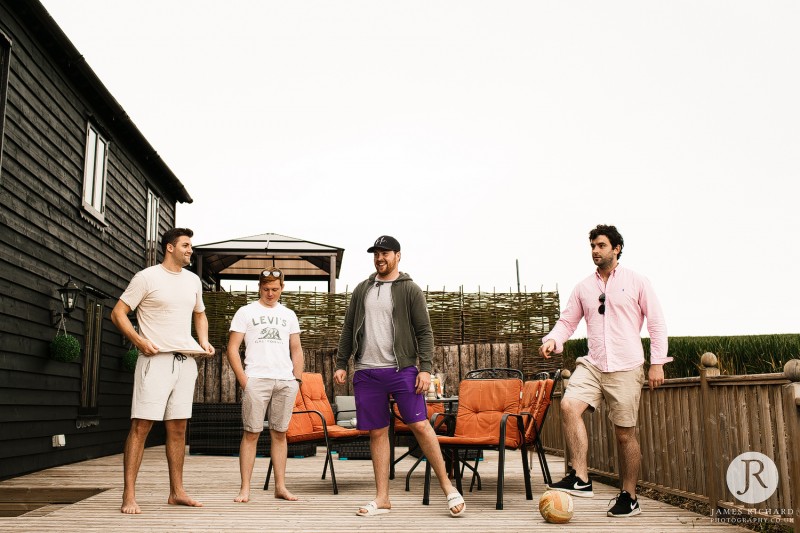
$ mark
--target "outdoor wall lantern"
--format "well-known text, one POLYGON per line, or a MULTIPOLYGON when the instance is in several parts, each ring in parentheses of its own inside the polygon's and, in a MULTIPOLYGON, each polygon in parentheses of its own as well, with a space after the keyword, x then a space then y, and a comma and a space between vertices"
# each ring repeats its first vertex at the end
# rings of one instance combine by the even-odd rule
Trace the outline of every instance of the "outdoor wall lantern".
POLYGON ((63 312, 59 313, 54 311, 54 322, 58 322, 71 313, 75 308, 78 296, 81 291, 69 275, 67 282, 62 286, 57 289, 61 300, 63 312))

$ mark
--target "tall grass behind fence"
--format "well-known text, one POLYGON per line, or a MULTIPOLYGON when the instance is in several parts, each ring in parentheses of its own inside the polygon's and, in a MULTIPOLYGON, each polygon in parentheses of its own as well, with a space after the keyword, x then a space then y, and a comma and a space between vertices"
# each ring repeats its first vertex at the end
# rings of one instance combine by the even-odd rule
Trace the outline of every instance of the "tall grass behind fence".
MULTIPOLYGON (((675 360, 664 368, 669 378, 699 376, 698 362, 702 353, 711 352, 718 356, 720 372, 724 375, 743 375, 782 372, 784 364, 789 360, 795 358, 800 351, 800 334, 777 334, 773 335, 731 336, 670 337, 668 353, 675 360)), ((563 359, 566 368, 574 368, 576 358, 588 354, 587 339, 573 339, 565 343, 563 359)), ((646 358, 649 362, 650 338, 642 338, 646 358)))
MULTIPOLYGON (((436 346, 495 343, 510 344, 520 343, 523 347, 523 370, 527 376, 545 370, 552 370, 561 366, 559 357, 544 361, 536 354, 542 337, 548 333, 559 317, 559 297, 557 292, 520 293, 484 292, 471 293, 425 290, 436 346)), ((296 312, 301 326, 303 347, 309 349, 332 349, 337 347, 345 313, 352 293, 288 292, 282 294, 282 303, 296 312)), ((218 349, 226 345, 230 322, 238 308, 257 299, 259 295, 255 292, 205 292, 204 297, 209 324, 209 341, 218 349)))

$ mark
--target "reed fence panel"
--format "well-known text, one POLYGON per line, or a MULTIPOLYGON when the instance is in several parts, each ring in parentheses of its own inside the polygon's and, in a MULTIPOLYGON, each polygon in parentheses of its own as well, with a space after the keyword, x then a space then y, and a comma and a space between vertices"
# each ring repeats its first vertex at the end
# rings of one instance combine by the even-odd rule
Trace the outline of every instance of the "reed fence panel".
MULTIPOLYGON (((561 354, 546 360, 537 355, 542 337, 550 331, 560 316, 558 292, 518 293, 481 292, 473 293, 425 290, 425 293, 436 346, 476 345, 474 351, 459 351, 459 367, 475 368, 497 366, 502 361, 522 370, 528 378, 541 371, 552 371, 562 366, 561 354), (510 354, 504 346, 519 345, 518 351, 510 354), (466 359, 472 359, 472 363, 462 362, 466 359)), ((315 350, 336 349, 351 293, 296 292, 287 291, 282 294, 281 302, 297 314, 302 331, 301 340, 304 348, 315 350)), ((226 346, 230 321, 238 308, 258 299, 257 292, 219 292, 204 292, 204 301, 209 324, 209 341, 219 350, 226 346)), ((441 371, 444 363, 436 366, 441 371)))

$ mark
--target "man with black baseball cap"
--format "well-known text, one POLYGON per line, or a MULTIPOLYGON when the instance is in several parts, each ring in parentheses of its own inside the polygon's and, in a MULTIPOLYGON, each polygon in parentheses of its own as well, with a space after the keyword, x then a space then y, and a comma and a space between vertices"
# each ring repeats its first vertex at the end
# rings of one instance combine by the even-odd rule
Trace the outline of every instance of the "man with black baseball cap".
POLYGON ((367 251, 369 253, 373 253, 377 250, 381 250, 399 252, 401 251, 400 243, 392 236, 385 235, 378 238, 374 243, 367 251))
POLYGON ((408 274, 399 271, 400 243, 393 236, 379 236, 367 251, 372 254, 376 271, 354 289, 340 338, 334 378, 337 383, 345 384, 349 359, 353 358, 355 365, 353 383, 356 405, 357 428, 370 432, 370 447, 376 486, 376 496, 374 500, 359 508, 356 515, 368 517, 388 513, 391 506, 389 495, 390 448, 389 436, 390 412, 389 395, 394 398, 402 418, 412 431, 436 474, 452 517, 462 516, 466 508, 463 497, 449 481, 443 457, 435 433, 428 420, 424 394, 430 386, 433 352, 433 334, 423 292, 408 274))

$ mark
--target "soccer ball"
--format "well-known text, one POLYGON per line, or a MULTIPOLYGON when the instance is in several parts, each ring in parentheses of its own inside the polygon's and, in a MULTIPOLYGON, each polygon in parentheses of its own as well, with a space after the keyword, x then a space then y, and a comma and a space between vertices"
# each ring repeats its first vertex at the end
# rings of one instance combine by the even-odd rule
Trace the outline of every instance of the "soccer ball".
POLYGON ((569 522, 572 517, 574 512, 573 499, 568 493, 554 490, 548 490, 543 493, 539 502, 539 510, 543 518, 549 523, 562 524, 569 522))

